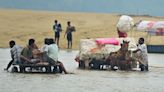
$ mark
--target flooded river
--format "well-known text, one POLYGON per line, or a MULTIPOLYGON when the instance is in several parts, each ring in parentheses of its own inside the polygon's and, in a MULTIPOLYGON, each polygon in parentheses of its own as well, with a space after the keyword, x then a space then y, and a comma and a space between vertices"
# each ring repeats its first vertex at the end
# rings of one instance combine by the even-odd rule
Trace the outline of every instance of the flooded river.
POLYGON ((164 54, 149 54, 149 58, 150 70, 149 72, 130 71, 132 72, 118 71, 112 71, 106 70, 108 71, 88 70, 82 70, 78 69, 78 65, 74 60, 74 58, 78 52, 79 51, 63 51, 65 50, 60 51, 59 61, 63 61, 63 62, 66 67, 68 71, 74 72, 76 74, 70 74, 66 75, 62 74, 23 74, 13 73, 7 72, 3 70, 6 66, 10 59, 10 56, 9 49, 0 49, 0 92, 163 92, 164 90, 164 54))

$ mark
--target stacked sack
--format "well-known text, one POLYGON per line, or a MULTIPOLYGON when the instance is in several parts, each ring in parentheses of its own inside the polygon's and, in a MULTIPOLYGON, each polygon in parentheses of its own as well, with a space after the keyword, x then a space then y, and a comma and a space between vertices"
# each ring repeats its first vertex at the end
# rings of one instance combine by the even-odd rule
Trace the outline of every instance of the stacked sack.
POLYGON ((127 32, 131 30, 132 29, 134 25, 133 18, 131 18, 131 17, 126 15, 122 15, 119 19, 117 25, 116 25, 119 30, 119 31, 123 32, 127 32))
MULTIPOLYGON (((90 59, 97 58, 95 59, 99 60, 106 58, 105 59, 108 57, 111 52, 115 52, 119 50, 120 49, 120 45, 124 39, 126 41, 130 41, 129 44, 129 50, 133 50, 137 49, 137 47, 134 39, 132 38, 115 38, 113 39, 117 41, 120 43, 118 44, 98 44, 97 39, 81 39, 80 42, 79 54, 76 56, 78 56, 80 60, 87 61, 92 60, 90 59)), ((106 39, 110 40, 110 38, 103 38, 105 40, 106 39)), ((99 38, 99 39, 103 39, 101 38, 99 38)), ((112 39, 114 38, 111 38, 112 39)))

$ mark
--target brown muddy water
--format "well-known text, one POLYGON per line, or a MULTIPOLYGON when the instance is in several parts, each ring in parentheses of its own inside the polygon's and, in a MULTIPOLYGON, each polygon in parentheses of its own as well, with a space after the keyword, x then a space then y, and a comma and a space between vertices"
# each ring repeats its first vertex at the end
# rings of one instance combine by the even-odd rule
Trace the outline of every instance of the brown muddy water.
POLYGON ((61 50, 60 53, 59 59, 63 62, 66 67, 68 71, 74 72, 76 74, 70 74, 66 75, 62 74, 23 74, 13 73, 7 72, 3 70, 6 66, 10 59, 10 56, 9 49, 0 49, 0 92, 164 92, 164 54, 149 54, 149 60, 150 70, 149 72, 131 71, 130 72, 124 71, 112 71, 108 70, 104 71, 92 70, 82 70, 78 69, 78 65, 74 60, 74 58, 78 52, 79 51, 69 51, 61 50))

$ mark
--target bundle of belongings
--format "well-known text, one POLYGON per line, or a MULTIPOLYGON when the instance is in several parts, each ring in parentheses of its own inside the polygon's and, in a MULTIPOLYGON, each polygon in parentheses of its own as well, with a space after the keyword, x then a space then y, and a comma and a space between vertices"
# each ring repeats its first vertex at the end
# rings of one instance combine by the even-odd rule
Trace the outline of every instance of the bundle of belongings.
POLYGON ((129 41, 129 45, 128 49, 130 50, 134 50, 138 48, 137 47, 134 39, 132 38, 97 38, 95 39, 81 39, 80 42, 79 52, 75 60, 78 61, 82 60, 83 61, 85 62, 85 67, 89 67, 89 61, 90 63, 92 59, 94 59, 102 61, 107 59, 111 52, 115 52, 119 50, 121 46, 121 43, 124 41, 122 40, 129 41))
POLYGON ((131 30, 132 29, 134 25, 133 18, 129 16, 125 15, 122 15, 119 19, 117 25, 116 25, 119 30, 119 31, 123 32, 127 32, 131 30))

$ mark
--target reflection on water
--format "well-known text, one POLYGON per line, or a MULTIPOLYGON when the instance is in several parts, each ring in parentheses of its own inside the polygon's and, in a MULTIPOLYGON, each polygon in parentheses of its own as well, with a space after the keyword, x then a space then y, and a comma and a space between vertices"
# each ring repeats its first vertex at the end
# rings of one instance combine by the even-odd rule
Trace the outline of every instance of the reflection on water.
POLYGON ((164 64, 163 60, 164 54, 149 54, 150 67, 150 71, 148 72, 141 72, 137 71, 133 72, 117 71, 116 72, 112 71, 108 71, 88 70, 83 70, 77 69, 78 65, 74 60, 74 58, 78 52, 79 51, 60 51, 59 60, 62 61, 68 70, 74 72, 75 74, 68 75, 60 74, 23 74, 11 73, 4 71, 3 72, 3 68, 7 66, 6 65, 10 59, 9 49, 0 49, 0 80, 0 92, 10 92, 12 89, 12 92, 67 92, 94 92, 103 92, 107 91, 112 92, 128 92, 132 90, 134 91, 132 92, 163 92, 164 88, 163 86, 164 84, 163 80, 164 76, 164 64))

